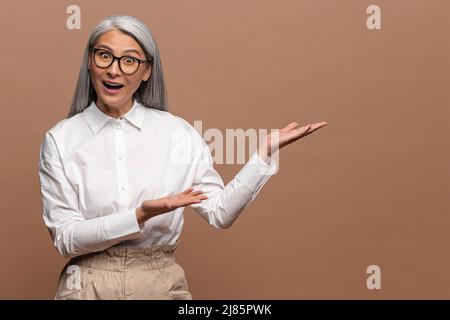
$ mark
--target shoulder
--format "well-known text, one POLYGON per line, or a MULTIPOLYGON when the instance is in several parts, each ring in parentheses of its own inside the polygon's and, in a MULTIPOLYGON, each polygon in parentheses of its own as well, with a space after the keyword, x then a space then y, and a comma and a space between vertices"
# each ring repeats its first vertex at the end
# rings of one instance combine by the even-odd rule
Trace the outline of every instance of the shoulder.
POLYGON ((203 158, 206 156, 210 155, 209 148, 202 136, 201 127, 197 130, 197 126, 190 123, 187 120, 180 116, 167 111, 163 111, 154 109, 153 112, 157 114, 159 118, 158 125, 159 129, 165 132, 165 136, 170 140, 170 145, 181 154, 185 152, 191 152, 199 159, 203 158))
POLYGON ((151 115, 152 119, 156 120, 159 124, 161 120, 165 125, 170 125, 173 129, 173 127, 180 128, 188 128, 190 125, 187 121, 169 111, 156 109, 154 108, 144 107, 147 113, 151 115))
POLYGON ((72 143, 83 139, 82 134, 83 130, 79 130, 87 126, 85 121, 84 121, 82 112, 71 117, 63 119, 54 124, 51 128, 46 131, 42 139, 40 151, 41 153, 41 159, 51 160, 53 159, 57 159, 65 153, 66 149, 70 148, 74 144, 72 143))
POLYGON ((190 123, 186 120, 180 116, 170 112, 156 109, 146 108, 151 110, 147 112, 152 112, 158 123, 162 127, 166 128, 174 135, 183 135, 190 138, 194 142, 197 144, 203 144, 204 142, 200 132, 190 123))
POLYGON ((79 129, 85 125, 85 122, 83 118, 83 112, 81 112, 69 118, 66 118, 61 120, 52 126, 47 132, 48 133, 53 136, 58 137, 63 137, 71 133, 73 134, 74 130, 75 130, 79 129))

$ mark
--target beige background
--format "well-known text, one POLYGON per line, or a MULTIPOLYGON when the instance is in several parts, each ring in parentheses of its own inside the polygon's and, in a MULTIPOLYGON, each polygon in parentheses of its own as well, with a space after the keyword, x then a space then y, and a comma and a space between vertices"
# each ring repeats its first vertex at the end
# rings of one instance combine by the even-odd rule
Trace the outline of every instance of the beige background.
MULTIPOLYGON (((170 111, 190 121, 203 120, 203 128, 280 128, 293 120, 303 124, 315 121, 327 121, 329 126, 280 151, 280 172, 268 181, 255 200, 229 230, 214 230, 191 209, 185 211, 185 224, 177 257, 186 272, 194 299, 313 299, 387 299, 450 299, 450 225, 449 210, 450 154, 448 138, 450 133, 449 89, 450 63, 450 1, 444 0, 349 0, 343 1, 323 0, 131 1, 4 1, 0 3, 1 60, 0 94, 2 111, 1 204, 1 233, 0 299, 48 299, 53 297, 57 277, 66 260, 54 249, 43 222, 37 169, 39 148, 44 132, 66 116, 88 35, 99 21, 110 14, 132 14, 143 20, 153 32, 160 50, 169 94, 170 111), (369 31, 366 27, 366 9, 369 4, 379 4, 382 10, 382 30, 369 31), (74 2, 81 7, 82 30, 67 30, 66 25, 66 7, 74 2), (382 268, 382 290, 366 289, 366 268, 373 263, 382 268)), ((237 173, 242 165, 216 165, 226 183, 237 173)))

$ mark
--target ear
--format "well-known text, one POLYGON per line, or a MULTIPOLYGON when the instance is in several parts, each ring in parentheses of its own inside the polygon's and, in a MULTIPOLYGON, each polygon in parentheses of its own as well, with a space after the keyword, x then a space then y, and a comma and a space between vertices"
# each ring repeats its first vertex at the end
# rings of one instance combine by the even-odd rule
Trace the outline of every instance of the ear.
POLYGON ((143 81, 148 81, 149 77, 150 78, 152 71, 151 65, 148 65, 143 77, 143 81))

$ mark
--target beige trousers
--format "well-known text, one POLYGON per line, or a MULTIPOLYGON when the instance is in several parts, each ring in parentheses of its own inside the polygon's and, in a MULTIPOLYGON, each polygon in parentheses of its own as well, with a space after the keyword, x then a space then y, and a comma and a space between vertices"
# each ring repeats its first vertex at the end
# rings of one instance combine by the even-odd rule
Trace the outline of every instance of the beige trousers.
POLYGON ((128 247, 120 244, 109 248, 104 251, 91 253, 73 258, 65 265, 59 277, 54 300, 68 299, 85 300, 95 300, 99 299, 116 300, 140 299, 151 300, 191 300, 192 296, 189 292, 184 270, 175 260, 174 252, 180 242, 173 245, 155 245, 145 248, 128 247))

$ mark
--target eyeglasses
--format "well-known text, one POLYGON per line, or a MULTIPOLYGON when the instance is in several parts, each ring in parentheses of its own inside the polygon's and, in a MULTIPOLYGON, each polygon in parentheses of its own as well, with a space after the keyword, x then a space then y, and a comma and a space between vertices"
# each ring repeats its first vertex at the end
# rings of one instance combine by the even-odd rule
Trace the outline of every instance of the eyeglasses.
POLYGON ((92 48, 91 51, 94 56, 94 61, 97 66, 101 68, 107 68, 113 64, 114 60, 118 59, 119 63, 119 67, 122 72, 126 74, 132 74, 136 72, 139 68, 142 63, 152 62, 152 60, 143 60, 130 56, 115 57, 110 51, 104 49, 98 48, 92 48))

